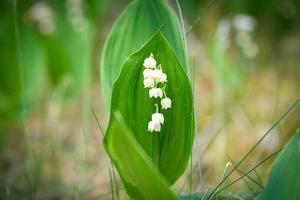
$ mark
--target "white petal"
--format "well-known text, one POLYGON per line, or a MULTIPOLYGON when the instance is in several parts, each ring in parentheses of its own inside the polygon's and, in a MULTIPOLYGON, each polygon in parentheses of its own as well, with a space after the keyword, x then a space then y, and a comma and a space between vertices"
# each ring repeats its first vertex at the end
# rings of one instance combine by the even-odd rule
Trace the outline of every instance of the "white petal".
POLYGON ((146 88, 150 88, 154 87, 155 83, 153 79, 149 78, 145 78, 147 79, 144 79, 143 84, 144 82, 144 87, 146 88))
POLYGON ((164 73, 162 73, 160 77, 160 82, 167 82, 167 75, 164 73))
POLYGON ((157 94, 161 99, 163 95, 163 92, 161 88, 157 88, 157 94))
POLYGON ((153 69, 152 77, 156 82, 160 82, 160 80, 162 72, 160 69, 155 69, 154 71, 153 69))
POLYGON ((154 76, 152 75, 154 70, 150 69, 146 69, 143 71, 144 79, 148 78, 152 78, 154 76))
POLYGON ((161 126, 158 122, 158 124, 154 124, 154 131, 160 132, 161 128, 161 126))
POLYGON ((144 67, 148 68, 152 68, 151 69, 156 67, 156 61, 153 57, 151 53, 151 56, 145 59, 143 64, 144 66, 144 67))
POLYGON ((153 121, 149 121, 148 126, 148 131, 153 132, 155 127, 154 125, 155 125, 153 121))
POLYGON ((161 102, 162 109, 172 108, 171 107, 172 102, 170 98, 166 97, 162 99, 161 102))
POLYGON ((163 92, 161 88, 151 88, 149 91, 149 97, 152 98, 152 97, 156 98, 160 97, 161 99, 163 95, 163 92))
POLYGON ((151 88, 149 91, 149 97, 151 98, 155 96, 156 88, 151 88))
POLYGON ((152 114, 152 120, 154 123, 155 124, 163 124, 164 122, 164 118, 163 114, 159 113, 156 113, 152 114))

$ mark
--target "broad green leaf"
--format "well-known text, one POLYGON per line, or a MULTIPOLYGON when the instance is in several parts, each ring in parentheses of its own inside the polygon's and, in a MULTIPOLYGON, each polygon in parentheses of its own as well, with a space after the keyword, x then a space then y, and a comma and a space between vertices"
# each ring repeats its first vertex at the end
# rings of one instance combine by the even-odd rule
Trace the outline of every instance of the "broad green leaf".
POLYGON ((272 168, 267 185, 263 192, 259 195, 258 200, 299 200, 300 198, 300 141, 300 137, 299 133, 296 133, 281 153, 275 162, 272 168))
POLYGON ((130 196, 135 199, 148 199, 150 200, 155 199, 174 200, 178 199, 177 197, 170 188, 170 186, 167 182, 161 175, 157 169, 153 164, 151 160, 141 147, 137 141, 132 133, 126 125, 124 120, 120 113, 112 114, 114 120, 112 121, 110 133, 105 136, 104 143, 105 147, 118 171, 121 176, 122 180, 127 191, 130 196))
MULTIPOLYGON (((111 106, 111 113, 118 111, 124 116, 126 123, 144 150, 152 159, 155 164, 170 183, 174 183, 184 171, 188 163, 190 157, 194 132, 194 127, 193 98, 190 84, 187 76, 176 57, 170 45, 160 30, 138 51, 129 57, 126 61, 119 77, 114 85, 111 106), (152 52, 158 64, 161 64, 163 72, 167 74, 168 80, 165 90, 168 97, 172 99, 172 109, 159 111, 164 115, 165 120, 160 133, 151 133, 147 131, 147 126, 153 112, 155 112, 155 104, 160 104, 160 99, 149 99, 149 89, 144 88, 143 81, 143 72, 144 68, 143 63, 144 59, 150 55, 152 52)), ((111 116, 106 135, 114 134, 114 117, 111 116)))
POLYGON ((187 71, 187 64, 183 41, 182 39, 178 21, 176 15, 167 5, 164 0, 134 0, 117 20, 114 25, 106 41, 102 56, 101 71, 101 84, 105 103, 108 111, 110 108, 110 103, 113 84, 119 76, 123 65, 126 58, 141 47, 159 28, 163 26, 163 32, 170 43, 184 70, 187 71))

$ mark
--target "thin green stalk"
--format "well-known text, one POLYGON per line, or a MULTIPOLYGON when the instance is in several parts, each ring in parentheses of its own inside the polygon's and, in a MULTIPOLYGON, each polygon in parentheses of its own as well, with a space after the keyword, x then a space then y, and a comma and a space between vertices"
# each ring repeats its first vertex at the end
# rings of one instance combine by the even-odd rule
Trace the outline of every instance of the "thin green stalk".
POLYGON ((200 21, 207 13, 218 1, 219 0, 211 0, 207 6, 205 7, 204 8, 201 13, 194 21, 192 24, 188 29, 185 34, 187 37, 188 35, 200 21))
MULTIPOLYGON (((237 170, 240 174, 245 175, 246 175, 247 179, 248 178, 253 182, 259 186, 263 189, 264 189, 264 186, 249 175, 248 175, 244 172, 238 168, 237 169, 237 170)), ((228 157, 229 158, 231 163, 235 166, 235 164, 232 158, 230 158, 229 154, 228 157)))
POLYGON ((119 190, 118 181, 117 181, 114 167, 112 165, 112 174, 114 179, 114 183, 115 189, 116 199, 119 200, 120 199, 119 190))
MULTIPOLYGON (((115 194, 114 194, 116 191, 116 199, 118 200, 119 198, 119 189, 117 183, 116 175, 114 171, 113 164, 111 161, 109 171, 110 186, 111 184, 112 198, 114 200, 115 198, 115 194), (111 171, 112 169, 112 173, 111 171)), ((90 109, 97 123, 98 127, 99 128, 102 135, 104 138, 104 132, 100 123, 96 115, 96 114, 93 109, 91 105, 90 108, 90 109)))
POLYGON ((190 178, 189 187, 189 191, 190 199, 192 199, 192 194, 193 180, 193 153, 191 153, 191 157, 190 170, 190 178))
POLYGON ((115 194, 114 189, 114 181, 112 177, 112 175, 111 168, 109 168, 109 177, 111 190, 112 200, 116 199, 115 198, 114 192, 115 194))
POLYGON ((92 113, 92 114, 95 119, 97 123, 98 127, 99 128, 102 135, 104 138, 104 132, 100 123, 96 115, 96 114, 93 109, 91 105, 90 104, 90 109, 92 113))
POLYGON ((187 42, 185 33, 185 29, 183 17, 181 8, 179 3, 178 0, 174 0, 176 1, 177 9, 178 7, 179 17, 180 21, 181 29, 182 40, 184 41, 185 49, 186 54, 188 54, 187 42))
MULTIPOLYGON (((228 169, 231 165, 231 163, 226 163, 226 165, 223 171, 222 178, 221 179, 221 183, 223 181, 226 175, 228 169)), ((213 194, 212 199, 214 196, 213 194)), ((217 190, 216 193, 218 192, 217 190)), ((218 200, 218 197, 217 198, 218 200)))
POLYGON ((256 176, 259 181, 260 184, 263 185, 263 181, 261 177, 258 173, 256 169, 254 172, 256 176))
MULTIPOLYGON (((222 131, 226 125, 230 120, 225 121, 224 123, 214 135, 213 138, 211 138, 208 144, 205 148, 203 152, 201 153, 200 154, 199 158, 197 162, 200 163, 202 159, 205 154, 209 149, 212 145, 216 139, 222 131)), ((198 165, 193 168, 193 171, 195 171, 197 167, 199 167, 200 173, 201 176, 201 168, 199 163, 198 165)), ((183 187, 188 183, 189 179, 185 179, 185 184, 184 182, 183 187)), ((180 190, 183 191, 183 188, 180 190)), ((195 132, 197 133, 196 130, 195 132)))
POLYGON ((267 157, 262 161, 251 169, 245 173, 245 174, 238 178, 234 181, 220 189, 216 194, 217 194, 229 187, 235 183, 242 179, 246 176, 250 174, 251 172, 255 171, 255 169, 271 158, 277 154, 284 149, 282 148, 278 150, 273 153, 267 157))
POLYGON ((274 128, 278 126, 278 125, 289 113, 293 111, 300 101, 300 98, 298 98, 289 108, 272 126, 271 127, 252 147, 246 154, 237 164, 226 176, 223 181, 219 182, 218 185, 217 185, 209 196, 208 199, 211 199, 212 196, 218 189, 229 176, 243 163, 255 149, 263 140, 267 136, 269 135, 274 128))

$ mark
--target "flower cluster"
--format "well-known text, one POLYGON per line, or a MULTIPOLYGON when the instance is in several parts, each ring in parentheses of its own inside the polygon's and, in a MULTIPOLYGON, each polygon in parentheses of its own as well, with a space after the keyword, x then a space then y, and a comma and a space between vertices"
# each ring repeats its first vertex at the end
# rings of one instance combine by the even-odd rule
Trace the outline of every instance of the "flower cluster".
MULTIPOLYGON (((152 52, 149 57, 145 59, 143 64, 145 68, 143 72, 144 79, 143 84, 144 82, 144 88, 150 88, 149 91, 149 97, 152 98, 159 98, 161 99, 160 103, 162 109, 166 109, 171 108, 171 99, 166 96, 165 89, 165 85, 167 81, 167 76, 162 70, 161 65, 157 65, 156 61, 154 58, 152 52)), ((155 132, 160 132, 161 128, 161 126, 164 122, 164 117, 162 113, 159 113, 159 105, 155 103, 156 109, 155 113, 152 114, 151 119, 148 124, 148 131, 152 132, 157 131, 155 132)))

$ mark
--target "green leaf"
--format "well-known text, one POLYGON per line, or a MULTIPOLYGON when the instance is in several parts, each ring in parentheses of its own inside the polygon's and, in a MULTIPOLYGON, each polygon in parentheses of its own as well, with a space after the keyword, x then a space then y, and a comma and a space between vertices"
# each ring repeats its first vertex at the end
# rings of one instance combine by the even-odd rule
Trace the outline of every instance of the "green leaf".
POLYGON ((299 137, 300 137, 299 133, 296 133, 281 153, 274 164, 272 168, 267 186, 257 199, 260 200, 270 200, 268 199, 277 200, 281 200, 285 199, 292 200, 300 200, 300 178, 299 180, 300 174, 300 142, 299 137))
POLYGON ((101 85, 105 103, 108 111, 110 108, 110 103, 113 84, 119 76, 124 62, 126 58, 142 46, 160 27, 164 27, 163 32, 170 43, 184 70, 187 71, 187 64, 183 41, 181 35, 178 20, 174 12, 167 5, 164 0, 134 0, 127 8, 115 23, 106 41, 102 56, 101 71, 101 85))
POLYGON ((109 154, 121 177, 127 191, 130 196, 135 199, 155 199, 174 200, 178 199, 177 197, 170 188, 170 186, 164 178, 160 174, 149 158, 134 137, 132 133, 128 128, 125 123, 120 113, 115 113, 113 116, 114 120, 112 121, 110 134, 106 134, 104 142, 105 147, 109 154))
MULTIPOLYGON (((194 132, 194 120, 193 99, 192 92, 188 77, 183 70, 172 49, 161 31, 155 34, 145 46, 127 59, 120 75, 114 85, 111 106, 111 113, 120 112, 125 119, 126 123, 145 152, 150 156, 157 167, 170 183, 174 183, 178 179, 185 169, 188 163, 190 157, 194 132), (159 99, 149 99, 149 89, 144 88, 143 81, 143 62, 152 52, 158 64, 161 64, 163 72, 167 74, 168 80, 165 90, 166 94, 172 101, 172 108, 160 111, 164 115, 165 121, 159 133, 151 133, 147 131, 147 127, 148 123, 151 119, 151 115, 155 112, 155 104, 161 104, 159 99)), ((111 134, 115 134, 114 131, 115 118, 111 117, 106 134, 107 138, 111 134)))

